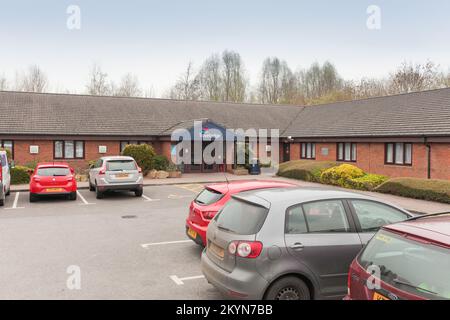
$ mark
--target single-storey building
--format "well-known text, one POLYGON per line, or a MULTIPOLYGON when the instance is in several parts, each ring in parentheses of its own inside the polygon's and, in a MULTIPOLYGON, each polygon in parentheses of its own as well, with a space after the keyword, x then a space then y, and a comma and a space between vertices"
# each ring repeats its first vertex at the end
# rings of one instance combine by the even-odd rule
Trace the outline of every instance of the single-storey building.
MULTIPOLYGON (((307 159, 312 161, 327 160, 352 163, 368 172, 397 177, 402 176, 439 179, 450 179, 450 88, 422 92, 313 106, 246 104, 98 96, 15 92, 0 92, 0 146, 11 150, 16 164, 26 165, 40 161, 66 161, 76 168, 87 168, 87 162, 104 155, 118 155, 127 144, 151 144, 157 152, 170 158, 175 142, 170 139, 174 129, 192 127, 194 120, 201 120, 206 131, 211 127, 221 130, 234 129, 279 129, 280 162, 298 159, 307 159)), ((184 172, 214 172, 225 170, 226 166, 204 163, 183 165, 184 172)))

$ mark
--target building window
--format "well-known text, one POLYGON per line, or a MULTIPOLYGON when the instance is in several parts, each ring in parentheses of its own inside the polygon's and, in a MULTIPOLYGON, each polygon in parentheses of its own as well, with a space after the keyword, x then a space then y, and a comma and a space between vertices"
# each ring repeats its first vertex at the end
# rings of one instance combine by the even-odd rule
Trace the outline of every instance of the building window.
POLYGON ((8 149, 11 153, 12 160, 14 157, 14 144, 12 140, 0 140, 0 148, 4 149, 8 149))
POLYGON ((412 143, 387 143, 385 146, 385 164, 406 165, 412 165, 412 143))
POLYGON ((357 158, 357 150, 356 143, 338 143, 337 146, 337 160, 339 161, 352 162, 356 162, 357 158))
POLYGON ((302 143, 301 146, 301 159, 315 159, 316 157, 316 148, 315 143, 302 143))
POLYGON ((54 159, 84 159, 84 141, 75 141, 71 140, 69 141, 65 141, 59 140, 61 141, 54 141, 54 159))
POLYGON ((150 144, 146 141, 120 141, 120 152, 122 152, 128 144, 129 145, 133 145, 150 144))

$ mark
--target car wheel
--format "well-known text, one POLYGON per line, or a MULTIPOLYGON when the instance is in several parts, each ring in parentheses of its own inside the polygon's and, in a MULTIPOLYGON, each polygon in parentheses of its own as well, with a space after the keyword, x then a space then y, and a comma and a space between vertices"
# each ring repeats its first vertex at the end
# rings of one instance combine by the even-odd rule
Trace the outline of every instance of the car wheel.
POLYGON ((6 191, 6 196, 10 196, 11 190, 11 189, 9 186, 7 193, 6 191))
POLYGON ((29 197, 29 201, 32 202, 36 202, 37 200, 37 196, 31 193, 30 193, 29 197))
POLYGON ((266 300, 310 300, 310 294, 308 286, 300 279, 293 276, 289 276, 276 281, 276 282, 271 285, 266 294, 265 297, 266 300))
POLYGON ((143 189, 141 188, 137 190, 135 190, 135 196, 138 197, 142 197, 143 193, 143 189))
POLYGON ((99 190, 98 186, 96 184, 95 189, 96 195, 96 199, 103 199, 104 197, 104 193, 100 191, 99 190))
POLYGON ((4 199, 0 199, 0 207, 3 206, 4 206, 4 199))
POLYGON ((95 192, 95 186, 91 184, 90 179, 89 181, 89 191, 93 192, 94 190, 95 192))
POLYGON ((70 196, 69 197, 69 198, 71 201, 75 201, 77 198, 77 192, 71 192, 70 196))

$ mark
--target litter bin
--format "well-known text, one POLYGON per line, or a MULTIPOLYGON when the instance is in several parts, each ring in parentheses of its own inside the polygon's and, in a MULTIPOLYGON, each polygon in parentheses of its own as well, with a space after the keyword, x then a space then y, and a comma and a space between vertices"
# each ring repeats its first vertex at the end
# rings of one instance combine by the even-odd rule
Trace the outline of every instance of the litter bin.
POLYGON ((261 174, 261 170, 259 160, 257 159, 252 159, 249 164, 249 168, 248 170, 250 175, 257 175, 261 174))

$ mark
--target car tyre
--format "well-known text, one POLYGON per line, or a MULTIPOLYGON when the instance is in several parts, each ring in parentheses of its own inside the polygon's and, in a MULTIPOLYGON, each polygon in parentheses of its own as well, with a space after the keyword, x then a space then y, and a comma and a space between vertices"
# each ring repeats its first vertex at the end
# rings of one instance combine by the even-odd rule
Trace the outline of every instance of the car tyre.
POLYGON ((100 191, 99 190, 98 186, 96 184, 95 189, 96 195, 96 199, 103 199, 104 197, 104 193, 100 191))
POLYGON ((71 192, 69 196, 69 200, 73 201, 77 200, 77 192, 71 192))
POLYGON ((298 278, 294 276, 288 276, 278 280, 271 285, 267 292, 265 296, 265 300, 310 300, 310 294, 309 289, 305 282, 298 278))
POLYGON ((4 206, 5 202, 4 204, 4 199, 0 199, 0 207, 4 206))
POLYGON ((90 181, 89 179, 89 191, 93 192, 94 190, 95 192, 95 187, 90 181))
POLYGON ((142 197, 143 193, 143 189, 141 188, 136 190, 135 191, 135 196, 138 197, 142 197))
POLYGON ((37 196, 35 194, 31 193, 30 193, 29 197, 29 201, 32 202, 36 202, 37 200, 37 196))
POLYGON ((10 196, 11 190, 11 189, 9 186, 7 193, 6 191, 6 196, 10 196))

